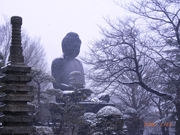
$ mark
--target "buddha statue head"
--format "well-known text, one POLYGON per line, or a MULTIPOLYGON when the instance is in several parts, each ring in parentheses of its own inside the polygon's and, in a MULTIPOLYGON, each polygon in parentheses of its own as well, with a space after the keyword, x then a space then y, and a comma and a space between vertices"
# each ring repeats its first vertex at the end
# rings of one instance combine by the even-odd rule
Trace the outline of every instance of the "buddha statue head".
POLYGON ((78 56, 78 55, 80 51, 81 41, 78 34, 73 32, 70 32, 63 38, 62 43, 62 49, 64 57, 64 59, 68 59, 66 60, 72 59, 78 56))

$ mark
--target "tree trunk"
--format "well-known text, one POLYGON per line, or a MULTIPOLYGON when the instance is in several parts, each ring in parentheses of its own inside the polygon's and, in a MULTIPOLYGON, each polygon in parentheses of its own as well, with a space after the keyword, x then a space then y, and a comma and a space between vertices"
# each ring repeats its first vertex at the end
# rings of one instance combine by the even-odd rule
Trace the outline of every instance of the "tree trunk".
POLYGON ((162 133, 162 135, 169 135, 169 130, 167 129, 168 127, 163 126, 161 127, 162 133))
MULTIPOLYGON (((176 103, 178 104, 174 104, 176 105, 177 117, 175 129, 176 130, 176 134, 174 135, 180 135, 180 102, 176 103)), ((180 100, 180 99, 179 98, 179 100, 180 100)))
POLYGON ((72 135, 72 131, 70 122, 68 121, 67 125, 69 134, 67 135, 72 135))
MULTIPOLYGON (((169 135, 169 127, 163 126, 161 127, 162 135, 169 135)), ((161 108, 160 110, 160 119, 164 118, 163 117, 163 114, 161 108)), ((168 109, 167 111, 165 116, 168 116, 168 109)), ((160 107, 159 106, 159 108, 160 108, 160 107)))
POLYGON ((38 94, 37 92, 38 96, 38 107, 40 107, 40 84, 38 82, 38 94))

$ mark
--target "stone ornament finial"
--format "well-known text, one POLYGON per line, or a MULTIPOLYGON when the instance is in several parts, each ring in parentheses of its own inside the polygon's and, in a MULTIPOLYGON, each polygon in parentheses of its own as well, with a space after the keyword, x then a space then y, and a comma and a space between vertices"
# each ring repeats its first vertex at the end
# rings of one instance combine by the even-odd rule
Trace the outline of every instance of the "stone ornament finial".
POLYGON ((11 17, 11 24, 17 24, 21 26, 22 24, 22 18, 18 16, 15 16, 11 17))
POLYGON ((12 18, 11 16, 12 32, 12 36, 10 49, 10 53, 9 60, 8 60, 10 64, 13 64, 24 65, 24 58, 22 54, 21 39, 21 32, 22 18, 18 16, 13 16, 12 18))
POLYGON ((11 17, 12 31, 12 37, 11 44, 14 45, 21 45, 21 32, 22 18, 17 16, 12 16, 14 17, 11 17))

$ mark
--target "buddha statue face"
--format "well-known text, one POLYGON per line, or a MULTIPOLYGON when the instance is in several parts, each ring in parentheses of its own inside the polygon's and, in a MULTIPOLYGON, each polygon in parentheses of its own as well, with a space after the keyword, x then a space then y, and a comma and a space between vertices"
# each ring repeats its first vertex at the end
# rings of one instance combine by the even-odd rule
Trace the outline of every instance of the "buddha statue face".
POLYGON ((81 41, 78 34, 73 32, 70 32, 63 38, 62 43, 62 49, 64 56, 65 59, 72 59, 78 56, 78 55, 80 51, 81 41))

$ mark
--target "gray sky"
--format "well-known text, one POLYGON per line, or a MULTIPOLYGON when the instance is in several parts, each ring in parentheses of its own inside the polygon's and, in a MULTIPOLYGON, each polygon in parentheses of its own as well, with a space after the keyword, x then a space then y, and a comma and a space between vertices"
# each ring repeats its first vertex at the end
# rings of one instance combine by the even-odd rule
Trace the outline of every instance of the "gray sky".
MULTIPOLYGON (((82 44, 80 56, 83 56, 87 50, 87 45, 91 45, 88 42, 100 36, 99 29, 97 25, 106 26, 105 21, 104 23, 103 17, 111 17, 109 18, 114 19, 117 17, 123 16, 124 14, 123 10, 111 0, 0 0, 0 24, 4 23, 4 16, 10 17, 15 15, 23 17, 23 23, 22 28, 26 29, 27 33, 32 37, 36 36, 37 37, 41 37, 41 42, 44 46, 47 55, 46 55, 48 62, 50 68, 51 63, 53 59, 62 56, 61 46, 61 42, 63 37, 69 32, 77 32, 82 40, 82 44)), ((122 0, 120 1, 126 1, 122 0)))

